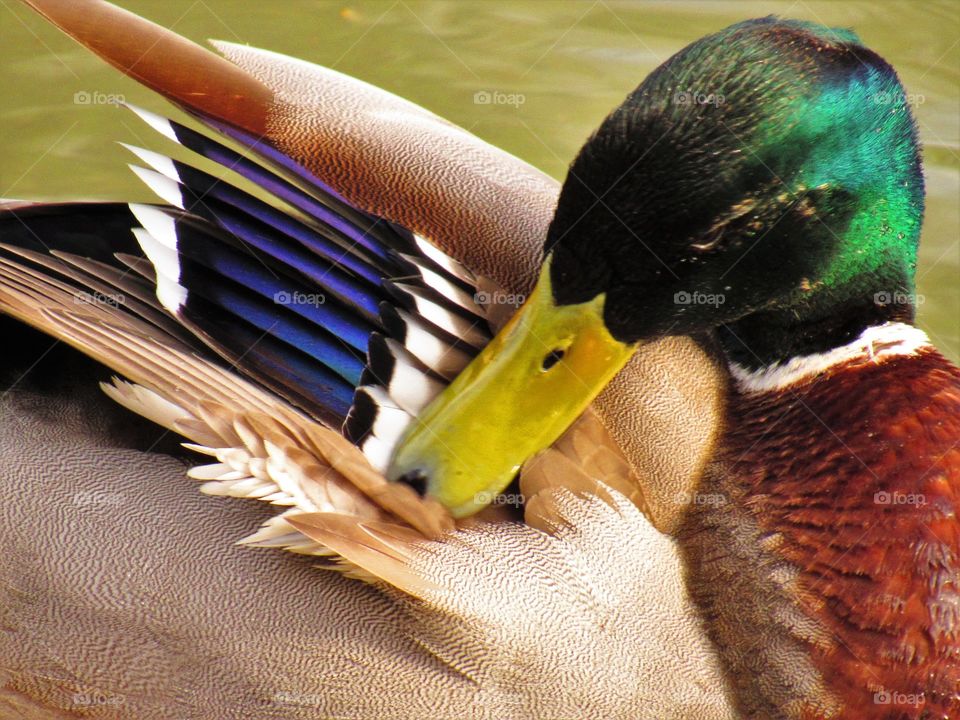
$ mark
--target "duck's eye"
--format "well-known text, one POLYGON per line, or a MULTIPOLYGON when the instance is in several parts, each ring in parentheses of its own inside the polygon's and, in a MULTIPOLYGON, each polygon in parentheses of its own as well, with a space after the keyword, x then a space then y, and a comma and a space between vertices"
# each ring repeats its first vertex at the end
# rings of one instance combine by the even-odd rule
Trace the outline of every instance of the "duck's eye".
POLYGON ((542 370, 546 371, 550 369, 560 361, 564 357, 565 351, 561 349, 556 349, 547 354, 542 361, 542 370))

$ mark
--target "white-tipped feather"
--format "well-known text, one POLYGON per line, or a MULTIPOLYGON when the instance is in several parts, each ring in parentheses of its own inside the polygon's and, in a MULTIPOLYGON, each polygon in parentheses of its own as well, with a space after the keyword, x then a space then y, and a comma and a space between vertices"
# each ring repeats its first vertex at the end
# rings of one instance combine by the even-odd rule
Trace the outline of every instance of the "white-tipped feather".
POLYGON ((370 434, 359 444, 362 451, 372 467, 380 473, 384 473, 389 465, 393 450, 393 446, 370 434))
POLYGON ((156 293, 158 300, 163 307, 172 313, 176 314, 179 309, 185 305, 188 294, 187 289, 176 282, 164 276, 158 276, 156 287, 157 291, 156 293))
POLYGON ((186 302, 188 291, 178 283, 180 273, 179 260, 177 253, 164 245, 151 233, 143 228, 134 228, 133 233, 144 253, 151 262, 156 272, 156 295, 161 305, 170 312, 175 314, 186 302))
POLYGON ((470 356, 461 350, 453 347, 436 337, 420 320, 403 310, 398 310, 399 315, 406 325, 406 336, 404 340, 404 345, 410 353, 426 366, 449 380, 453 379, 470 361, 470 356))
MULTIPOLYGON (((157 274, 156 289, 157 298, 163 307, 174 314, 187 302, 188 290, 179 283, 180 273, 176 227, 174 218, 156 207, 132 202, 128 207, 144 228, 135 228, 133 232, 144 253, 152 263, 157 274)), ((168 183, 171 181, 156 173, 152 174, 168 183)))
MULTIPOLYGON (((427 298, 422 289, 401 283, 397 283, 397 287, 401 289, 413 298, 417 312, 423 318, 456 337, 466 338, 477 332, 477 328, 485 328, 486 324, 481 316, 475 315, 468 319, 447 309, 427 298)), ((475 306, 472 311, 476 312, 475 306)), ((481 344, 485 343, 485 339, 481 344)))
POLYGON ((473 314, 482 315, 482 311, 479 307, 474 295, 469 294, 443 276, 431 269, 417 257, 407 254, 400 254, 403 258, 417 267, 426 285, 435 290, 443 296, 473 314))
POLYGON ((169 249, 176 251, 178 246, 175 219, 163 210, 153 206, 139 203, 130 203, 129 208, 142 227, 148 231, 156 240, 169 249))
POLYGON ((393 371, 387 385, 387 391, 395 404, 411 415, 416 416, 442 391, 445 385, 424 372, 411 361, 415 359, 408 350, 395 340, 388 338, 386 342, 394 359, 393 371))
POLYGON ((166 202, 181 209, 185 208, 179 183, 156 171, 138 166, 130 163, 128 167, 159 197, 166 202))
POLYGON ((473 284, 476 280, 476 276, 463 265, 457 261, 451 258, 438 248, 428 241, 419 235, 414 235, 414 241, 421 253, 454 275, 469 283, 473 284))
POLYGON ((128 150, 150 166, 154 170, 162 174, 173 181, 180 182, 180 178, 172 159, 159 153, 136 146, 121 142, 117 143, 128 150))
POLYGON ((179 142, 171 125, 167 119, 155 113, 131 104, 124 105, 133 112, 154 129, 161 134, 179 144, 179 142))
POLYGON ((378 386, 366 386, 359 391, 366 393, 377 406, 377 413, 371 428, 372 434, 386 444, 393 448, 405 430, 413 420, 412 416, 396 405, 389 394, 382 388, 378 386))
POLYGON ((133 233, 141 248, 154 267, 156 273, 179 281, 180 271, 178 253, 162 243, 149 231, 144 228, 134 228, 133 233))

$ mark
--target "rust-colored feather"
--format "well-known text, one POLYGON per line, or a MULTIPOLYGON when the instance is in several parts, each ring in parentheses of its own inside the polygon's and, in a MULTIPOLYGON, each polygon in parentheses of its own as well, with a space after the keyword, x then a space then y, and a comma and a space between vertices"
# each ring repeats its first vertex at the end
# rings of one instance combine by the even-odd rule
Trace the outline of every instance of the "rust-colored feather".
MULTIPOLYGON (((696 507, 681 536, 690 553, 694 584, 741 687, 746 706, 758 712, 771 699, 746 657, 761 647, 773 658, 776 648, 790 645, 801 652, 790 661, 796 679, 820 676, 823 685, 797 698, 808 720, 826 717, 859 720, 942 718, 960 715, 960 370, 928 346, 915 353, 874 362, 867 356, 777 392, 737 395, 731 404, 728 435, 711 485, 702 497, 716 501, 696 507), (765 615, 745 639, 734 640, 736 616, 749 618, 747 595, 762 599, 765 615), (843 709, 836 715, 824 711, 831 705, 843 709)), ((774 706, 788 704, 781 695, 774 706)))
POLYGON ((229 124, 260 137, 266 133, 268 109, 273 97, 272 91, 250 75, 224 59, 173 32, 102 0, 24 0, 59 28, 121 71, 180 105, 206 116, 229 124))

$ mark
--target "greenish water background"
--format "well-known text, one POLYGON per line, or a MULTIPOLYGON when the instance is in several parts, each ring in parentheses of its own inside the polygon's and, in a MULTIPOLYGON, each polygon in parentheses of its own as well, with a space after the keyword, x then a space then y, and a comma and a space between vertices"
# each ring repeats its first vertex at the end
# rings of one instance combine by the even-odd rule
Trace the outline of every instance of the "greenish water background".
MULTIPOLYGON (((894 65, 913 99, 924 149, 927 184, 927 208, 919 265, 920 325, 955 361, 960 355, 960 16, 960 2, 643 2, 526 0, 517 2, 442 2, 391 0, 365 2, 210 0, 124 0, 119 4, 197 41, 210 37, 259 46, 338 69, 417 102, 561 179, 570 160, 591 130, 650 70, 680 48, 703 35, 745 18, 774 14, 855 28, 862 40, 894 65), (501 102, 476 103, 476 93, 502 93, 501 102)), ((128 101, 169 115, 169 106, 63 36, 16 1, 0 0, 0 65, 3 71, 3 100, 0 115, 0 197, 59 199, 82 197, 149 201, 155 199, 125 168, 131 157, 112 141, 120 140, 168 151, 170 146, 146 133, 133 117, 109 105, 75 103, 76 93, 120 94, 128 101)))

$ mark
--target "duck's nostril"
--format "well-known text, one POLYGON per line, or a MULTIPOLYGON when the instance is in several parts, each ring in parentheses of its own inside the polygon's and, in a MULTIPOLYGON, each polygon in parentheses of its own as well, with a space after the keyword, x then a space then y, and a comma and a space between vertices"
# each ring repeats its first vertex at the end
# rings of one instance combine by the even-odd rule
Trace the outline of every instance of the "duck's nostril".
POLYGON ((426 489, 428 477, 424 471, 420 469, 415 469, 407 472, 397 479, 409 485, 422 497, 426 494, 426 489))

